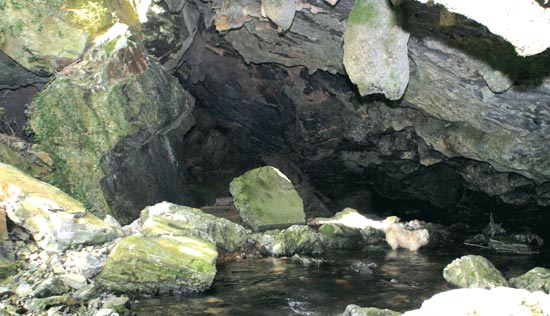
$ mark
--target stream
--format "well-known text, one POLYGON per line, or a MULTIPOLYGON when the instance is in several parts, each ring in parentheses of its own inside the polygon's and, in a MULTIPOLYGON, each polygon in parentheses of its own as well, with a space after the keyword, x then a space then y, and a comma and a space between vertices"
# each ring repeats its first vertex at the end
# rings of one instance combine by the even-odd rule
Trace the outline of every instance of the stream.
POLYGON ((287 258, 274 258, 250 259, 228 263, 218 266, 218 271, 213 288, 204 293, 184 296, 170 296, 141 298, 139 303, 133 306, 138 316, 160 315, 164 316, 177 315, 185 316, 228 315, 292 316, 296 315, 323 316, 340 315, 349 303, 365 307, 385 308, 402 312, 418 308, 424 300, 437 293, 454 288, 445 281, 442 275, 442 269, 454 259, 466 254, 479 254, 490 260, 503 274, 507 279, 524 273, 536 266, 546 266, 548 262, 548 253, 531 256, 507 255, 471 248, 435 249, 422 249, 418 252, 403 250, 395 251, 373 247, 372 250, 342 251, 325 252, 322 257, 327 261, 318 266, 304 266, 287 258), (372 265, 373 274, 361 274, 350 268, 356 260, 372 265))

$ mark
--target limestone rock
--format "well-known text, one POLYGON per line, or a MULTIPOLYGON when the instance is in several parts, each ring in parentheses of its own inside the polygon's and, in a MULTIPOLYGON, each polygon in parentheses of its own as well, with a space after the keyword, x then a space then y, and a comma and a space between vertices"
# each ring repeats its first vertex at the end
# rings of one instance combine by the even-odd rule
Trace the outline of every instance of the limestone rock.
POLYGON ((457 286, 465 288, 493 288, 501 286, 508 286, 508 282, 506 280, 490 261, 483 257, 475 255, 467 255, 455 260, 444 268, 443 273, 444 278, 449 282, 457 286))
POLYGON ((104 1, 79 1, 63 2, 64 8, 60 9, 61 1, 47 1, 35 3, 26 1, 18 2, 9 1, 1 4, 0 11, 3 18, 0 22, 0 49, 23 67, 39 75, 50 75, 76 60, 80 57, 89 41, 113 24, 112 17, 104 1))
POLYGON ((210 241, 220 248, 229 251, 236 251, 243 247, 246 243, 247 237, 245 228, 228 220, 211 215, 205 213, 199 209, 164 202, 145 208, 142 212, 141 216, 142 226, 141 233, 147 236, 195 236, 210 241))
POLYGON ((248 171, 241 176, 234 179, 230 184, 230 192, 234 199, 235 206, 244 222, 250 226, 254 231, 261 231, 272 228, 284 228, 296 224, 301 224, 305 223, 305 216, 302 200, 294 188, 290 180, 277 169, 269 166, 266 166, 248 171))
POLYGON ((462 316, 473 315, 484 316, 503 315, 526 316, 546 315, 550 313, 550 306, 548 303, 550 296, 542 292, 531 293, 526 290, 501 287, 490 289, 456 289, 437 294, 423 303, 420 309, 406 312, 401 316, 446 315, 458 315, 462 316))
POLYGON ((259 241, 260 245, 264 247, 268 253, 274 256, 291 256, 295 254, 303 254, 308 255, 315 254, 319 254, 323 252, 322 244, 321 244, 319 236, 314 230, 307 226, 298 225, 294 225, 285 230, 273 230, 267 231, 262 235, 255 238, 259 241))
POLYGON ((360 307, 353 304, 349 304, 346 308, 342 316, 397 316, 401 315, 401 313, 394 311, 386 309, 381 309, 370 307, 360 307))
POLYGON ((532 269, 526 273, 520 276, 510 279, 509 282, 512 287, 518 288, 525 289, 531 292, 539 291, 550 292, 550 269, 545 268, 541 267, 537 267, 532 269))
POLYGON ((209 242, 197 238, 177 236, 168 236, 150 237, 133 235, 125 238, 117 244, 105 262, 105 266, 101 273, 96 277, 96 281, 107 290, 125 293, 161 294, 166 293, 185 293, 203 291, 210 287, 216 273, 215 263, 217 258, 217 252, 214 245, 209 242))
POLYGON ((6 209, 7 216, 16 224, 20 225, 32 233, 33 237, 40 247, 49 251, 60 252, 74 245, 101 244, 116 238, 116 232, 93 214, 87 212, 82 204, 58 189, 50 185, 35 179, 8 165, 0 163, 0 200, 6 209))
POLYGON ((281 30, 285 31, 291 27, 294 17, 296 9, 296 5, 295 0, 262 0, 261 7, 262 15, 266 16, 273 22, 278 25, 281 30))
POLYGON ((398 25, 397 17, 388 1, 368 0, 357 0, 348 18, 347 27, 344 37, 343 56, 343 62, 350 79, 358 88, 360 94, 364 96, 370 94, 381 93, 391 100, 400 99, 404 93, 409 80, 409 67, 407 43, 410 35, 398 25))
POLYGON ((171 133, 181 135, 193 125, 194 121, 191 115, 194 100, 181 87, 176 79, 167 75, 157 61, 149 57, 140 45, 128 39, 127 26, 116 23, 107 35, 98 38, 81 62, 68 67, 40 92, 29 109, 29 126, 35 134, 37 142, 53 157, 58 170, 59 185, 84 202, 97 214, 114 213, 115 217, 125 224, 137 218, 141 209, 147 205, 151 205, 170 196, 175 201, 183 201, 185 193, 175 158, 170 137, 171 133), (163 180, 161 185, 156 183, 159 179, 163 180))

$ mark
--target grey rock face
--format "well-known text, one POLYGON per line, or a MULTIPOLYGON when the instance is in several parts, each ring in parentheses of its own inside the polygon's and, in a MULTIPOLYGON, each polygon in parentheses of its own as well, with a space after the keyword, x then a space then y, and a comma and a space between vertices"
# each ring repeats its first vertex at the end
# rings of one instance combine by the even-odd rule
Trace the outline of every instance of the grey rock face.
POLYGON ((525 289, 532 292, 539 291, 550 292, 550 270, 546 268, 541 267, 537 267, 532 269, 524 274, 520 276, 510 279, 509 282, 512 287, 525 289))

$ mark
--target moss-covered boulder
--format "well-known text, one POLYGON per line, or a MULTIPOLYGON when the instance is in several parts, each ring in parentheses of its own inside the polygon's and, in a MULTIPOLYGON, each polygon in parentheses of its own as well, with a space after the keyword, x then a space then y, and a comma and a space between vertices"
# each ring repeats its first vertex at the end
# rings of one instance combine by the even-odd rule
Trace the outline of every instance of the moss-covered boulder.
POLYGON ((512 287, 518 288, 525 289, 532 292, 539 291, 550 292, 550 269, 545 268, 541 267, 537 267, 532 269, 526 273, 520 276, 510 279, 509 282, 512 287))
POLYGON ((112 213, 124 224, 136 219, 143 207, 169 198, 178 201, 184 193, 182 176, 178 169, 170 135, 183 135, 194 123, 191 113, 193 98, 184 91, 175 78, 166 74, 155 59, 149 57, 141 45, 128 39, 127 26, 118 23, 110 29, 109 34, 96 39, 95 46, 90 49, 81 62, 68 67, 37 95, 29 109, 29 125, 42 149, 51 155, 57 168, 56 184, 83 202, 98 214, 112 213), (162 184, 157 183, 162 178, 162 184))
POLYGON ((493 288, 501 286, 508 286, 508 282, 489 260, 481 256, 475 255, 467 255, 460 258, 456 259, 444 268, 443 273, 444 278, 450 283, 463 288, 493 288))
POLYGON ((277 256, 291 256, 295 254, 315 255, 323 252, 323 248, 318 234, 311 228, 304 225, 296 225, 284 230, 270 230, 263 233, 252 236, 262 248, 266 250, 270 255, 277 256))
POLYGON ((141 214, 142 227, 141 233, 147 236, 160 236, 164 235, 181 236, 195 236, 210 241, 223 250, 231 251, 235 251, 243 247, 247 241, 247 237, 245 228, 226 219, 221 218, 205 213, 199 209, 164 202, 145 208, 141 214))
POLYGON ((399 26, 397 17, 389 1, 367 0, 357 0, 347 20, 347 26, 344 36, 344 50, 343 63, 351 81, 356 84, 361 95, 380 93, 385 95, 387 99, 395 100, 402 97, 409 81, 409 67, 407 43, 410 35, 399 26))
POLYGON ((88 212, 82 204, 57 188, 28 176, 14 167, 0 163, 0 202, 5 208, 10 220, 28 230, 41 248, 49 251, 60 252, 74 245, 101 244, 113 239, 117 236, 115 229, 104 222, 94 215, 88 212))
POLYGON ((0 49, 19 64, 35 73, 42 75, 49 75, 78 59, 84 51, 87 44, 100 33, 108 29, 115 22, 105 0, 90 1, 86 0, 60 1, 37 1, 23 0, 21 1, 0 1, 0 49))
POLYGON ((303 202, 289 179, 277 169, 271 166, 267 166, 248 171, 241 176, 234 179, 230 184, 230 192, 233 197, 235 205, 243 221, 247 224, 255 231, 263 231, 269 229, 277 229, 289 227, 292 225, 305 223, 305 216, 303 202))
POLYGON ((394 311, 386 309, 381 309, 370 307, 362 307, 352 304, 347 306, 342 316, 397 316, 401 315, 401 313, 394 311))
POLYGON ((203 291, 210 287, 214 279, 216 272, 215 262, 218 254, 214 244, 198 238, 178 236, 162 236, 156 237, 132 235, 124 239, 117 244, 108 257, 102 271, 96 278, 97 283, 107 290, 123 293, 159 294, 168 293, 186 293, 203 291))
POLYGON ((340 224, 323 224, 319 229, 319 233, 321 242, 325 248, 332 249, 358 249, 364 246, 363 236, 360 229, 353 228, 340 224))

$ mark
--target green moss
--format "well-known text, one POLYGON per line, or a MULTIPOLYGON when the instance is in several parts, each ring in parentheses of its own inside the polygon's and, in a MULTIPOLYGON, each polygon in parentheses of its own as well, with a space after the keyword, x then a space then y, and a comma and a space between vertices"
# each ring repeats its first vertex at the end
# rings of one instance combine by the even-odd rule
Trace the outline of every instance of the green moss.
POLYGON ((357 24, 366 25, 373 24, 378 14, 377 8, 373 0, 357 0, 352 10, 349 15, 348 20, 348 24, 357 24))
POLYGON ((267 166, 248 171, 240 177, 234 179, 230 185, 230 191, 234 199, 235 205, 244 221, 248 224, 255 230, 264 230, 272 228, 284 228, 294 224, 305 223, 305 216, 302 200, 294 188, 291 182, 275 168, 267 166))
POLYGON ((218 254, 213 244, 199 239, 184 237, 147 237, 132 235, 119 242, 108 257, 103 270, 97 278, 100 284, 110 290, 128 293, 142 292, 147 293, 157 293, 162 288, 169 288, 174 290, 195 291, 204 290, 210 286, 216 273, 215 262, 218 254))

